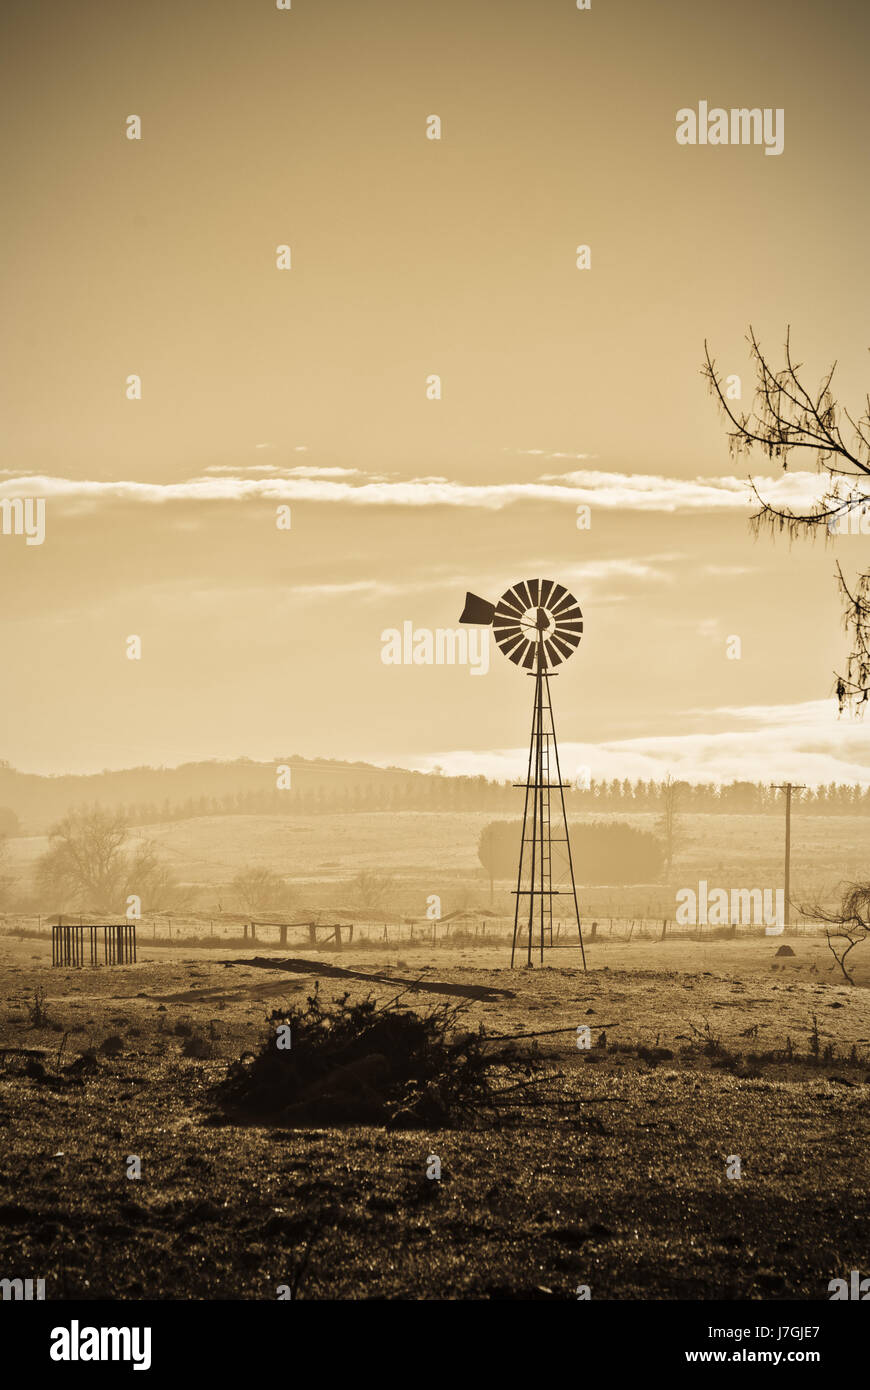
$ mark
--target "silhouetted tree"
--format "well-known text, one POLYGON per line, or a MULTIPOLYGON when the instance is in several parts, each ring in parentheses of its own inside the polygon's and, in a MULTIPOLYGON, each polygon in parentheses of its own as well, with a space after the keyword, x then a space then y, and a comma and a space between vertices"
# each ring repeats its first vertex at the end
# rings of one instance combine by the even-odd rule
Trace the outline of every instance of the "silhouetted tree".
POLYGON ((230 884, 230 891, 246 913, 254 917, 267 911, 284 912, 292 905, 294 895, 291 888, 284 879, 271 870, 263 867, 249 867, 236 874, 230 884))
MULTIPOLYGON (((831 387, 836 361, 815 388, 808 389, 801 376, 802 364, 793 362, 788 330, 784 348, 785 366, 777 371, 770 366, 750 325, 748 340, 757 382, 752 410, 735 412, 724 389, 706 340, 704 374, 729 424, 729 443, 734 456, 749 454, 756 447, 787 470, 792 450, 807 451, 826 480, 824 494, 807 513, 769 504, 750 483, 761 509, 751 519, 756 533, 764 526, 772 533, 786 529, 791 537, 824 529, 827 535, 836 533, 855 509, 866 510, 870 494, 855 483, 870 475, 870 395, 865 397, 863 414, 857 418, 836 402, 831 387)), ((836 676, 836 693, 840 710, 848 707, 860 713, 870 696, 870 572, 864 571, 850 588, 838 563, 835 570, 844 600, 844 625, 852 643, 844 674, 836 676)))
POLYGON ((659 788, 660 812, 656 822, 656 828, 663 845, 665 875, 670 874, 674 856, 684 839, 680 817, 680 809, 688 784, 683 781, 674 781, 669 772, 659 788))
POLYGON ((478 847, 478 857, 490 880, 490 902, 493 903, 494 879, 516 876, 519 847, 520 827, 516 822, 489 822, 481 832, 478 847), (505 826, 511 827, 509 833, 504 831, 505 826))
POLYGON ((128 833, 126 823, 114 813, 93 807, 72 811, 51 829, 49 839, 49 848, 37 863, 37 881, 42 892, 58 900, 63 907, 78 906, 102 913, 120 909, 125 881, 126 860, 123 848, 128 833))
POLYGON ((0 832, 0 909, 5 910, 10 900, 14 883, 13 877, 5 872, 8 848, 6 836, 0 832))
MULTIPOLYGON (((603 884, 651 883, 661 875, 663 864, 663 847, 661 841, 650 832, 637 829, 622 821, 574 824, 570 831, 572 854, 577 882, 603 884)), ((486 827, 484 833, 489 833, 485 852, 494 869, 494 877, 515 877, 517 872, 522 825, 521 821, 495 821, 486 827)), ((561 870, 567 870, 567 858, 561 870)), ((558 877, 558 870, 554 866, 554 877, 558 877)))
POLYGON ((74 908, 101 913, 124 912, 128 895, 139 896, 144 912, 178 905, 180 890, 165 864, 160 861, 153 843, 142 841, 127 849, 128 829, 125 821, 115 812, 90 807, 71 811, 50 832, 49 848, 37 863, 36 876, 41 895, 50 899, 59 910, 74 908))
POLYGON ((180 886, 165 861, 160 859, 155 844, 146 840, 141 840, 127 852, 122 897, 125 903, 130 894, 138 895, 144 913, 181 909, 189 905, 194 895, 193 888, 180 886))
POLYGON ((364 912, 372 912, 383 906, 393 887, 393 881, 390 877, 363 870, 350 882, 349 893, 351 905, 364 912))
POLYGON ((851 951, 870 937, 870 883, 850 884, 844 891, 839 907, 830 911, 815 906, 809 914, 826 923, 826 937, 828 946, 844 977, 849 984, 854 984, 854 980, 846 967, 846 960, 851 951))

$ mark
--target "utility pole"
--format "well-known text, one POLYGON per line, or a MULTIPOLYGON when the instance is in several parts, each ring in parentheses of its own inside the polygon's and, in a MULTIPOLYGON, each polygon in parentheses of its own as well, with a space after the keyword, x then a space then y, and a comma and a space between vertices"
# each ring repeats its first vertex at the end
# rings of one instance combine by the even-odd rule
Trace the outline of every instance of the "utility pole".
POLYGON ((784 784, 771 784, 772 789, 785 791, 786 795, 785 846, 784 893, 784 927, 787 932, 790 925, 790 849, 791 835, 790 828, 792 791, 806 789, 803 784, 793 784, 788 782, 784 784))

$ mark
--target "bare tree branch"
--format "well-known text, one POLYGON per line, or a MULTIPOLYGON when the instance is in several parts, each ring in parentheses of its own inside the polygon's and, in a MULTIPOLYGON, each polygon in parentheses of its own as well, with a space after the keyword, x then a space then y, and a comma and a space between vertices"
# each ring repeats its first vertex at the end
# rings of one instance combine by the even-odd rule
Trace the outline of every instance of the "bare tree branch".
POLYGON ((827 924, 825 933, 828 946, 846 981, 854 986, 854 979, 846 968, 846 960, 851 951, 870 937, 870 883, 849 884, 844 891, 839 907, 831 911, 817 906, 810 909, 802 909, 805 913, 827 924))
MULTIPOLYGON (((785 368, 776 372, 767 360, 751 325, 747 339, 757 382, 751 411, 736 413, 728 399, 707 341, 704 345, 705 362, 702 371, 728 425, 729 449, 735 458, 750 454, 756 447, 787 470, 792 450, 810 450, 820 474, 827 479, 824 493, 810 511, 800 512, 770 503, 761 494, 753 478, 748 483, 759 508, 749 520, 754 534, 787 532, 790 538, 816 535, 821 528, 827 539, 841 530, 844 520, 860 507, 862 516, 870 506, 870 483, 863 485, 863 478, 870 478, 870 393, 865 398, 863 415, 857 419, 837 403, 831 391, 837 362, 827 370, 814 393, 802 381, 803 364, 793 361, 789 328, 784 345, 785 368), (844 438, 840 417, 846 421, 851 432, 848 442, 844 438)), ((852 645, 843 674, 835 674, 835 688, 839 709, 861 714, 870 696, 870 573, 862 573, 850 587, 837 564, 837 579, 844 602, 844 626, 852 645)))

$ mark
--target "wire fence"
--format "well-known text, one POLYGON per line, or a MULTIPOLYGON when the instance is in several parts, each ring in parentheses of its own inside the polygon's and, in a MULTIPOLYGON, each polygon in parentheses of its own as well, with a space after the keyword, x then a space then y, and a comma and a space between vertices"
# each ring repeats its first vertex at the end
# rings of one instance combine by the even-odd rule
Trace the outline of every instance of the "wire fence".
MULTIPOLYGON (((369 919, 341 920, 324 913, 303 921, 265 921, 236 914, 210 917, 175 914, 146 914, 136 921, 139 946, 235 948, 250 948, 265 945, 291 949, 339 949, 362 946, 487 946, 511 942, 514 929, 514 917, 463 915, 461 919, 409 920, 380 920, 375 913, 369 919)), ((684 924, 667 917, 585 917, 581 919, 584 944, 645 942, 649 943, 679 940, 701 941, 788 936, 824 936, 826 924, 798 914, 785 931, 755 923, 709 924, 684 924)), ((40 915, 0 914, 0 934, 14 938, 49 939, 56 924, 98 926, 118 919, 89 914, 40 915)), ((562 919, 545 928, 544 947, 567 948, 578 945, 577 920, 562 919)), ((528 921, 520 923, 518 941, 528 942, 528 921)), ((534 923, 533 942, 538 945, 540 927, 534 923)))

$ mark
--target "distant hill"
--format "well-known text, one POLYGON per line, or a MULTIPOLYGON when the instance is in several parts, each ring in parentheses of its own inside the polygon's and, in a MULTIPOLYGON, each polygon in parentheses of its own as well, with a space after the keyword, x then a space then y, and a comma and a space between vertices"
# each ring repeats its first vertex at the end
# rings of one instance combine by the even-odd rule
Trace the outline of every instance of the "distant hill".
MULTIPOLYGON (((21 772, 0 761, 0 835, 43 835, 74 806, 93 805, 120 812, 131 826, 160 823, 214 815, 311 814, 342 811, 485 811, 515 815, 518 795, 509 785, 478 777, 456 777, 364 763, 304 758, 294 754, 268 762, 248 760, 191 762, 170 768, 141 767, 93 774, 46 776, 21 772), (290 787, 278 790, 278 768, 290 768, 290 787)), ((766 813, 782 816, 782 805, 775 790, 762 783, 736 782, 727 785, 679 783, 678 814, 719 812, 735 815, 766 813)), ((595 781, 565 791, 569 811, 637 812, 661 811, 661 782, 623 779, 595 781)), ((804 791, 794 805, 810 814, 870 815, 870 787, 831 783, 804 791)))
POLYGON ((482 778, 453 778, 367 764, 303 758, 293 754, 267 763, 246 759, 189 763, 173 768, 141 767, 95 774, 46 776, 21 772, 0 763, 0 833, 13 834, 16 816, 23 835, 43 834, 73 807, 96 804, 122 813, 131 825, 179 820, 202 815, 233 814, 315 813, 319 811, 383 809, 494 809, 508 802, 505 787, 482 778), (290 768, 290 776, 279 779, 290 786, 278 789, 280 767, 290 768))

